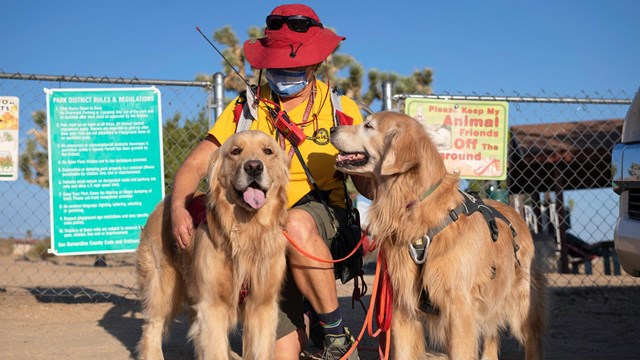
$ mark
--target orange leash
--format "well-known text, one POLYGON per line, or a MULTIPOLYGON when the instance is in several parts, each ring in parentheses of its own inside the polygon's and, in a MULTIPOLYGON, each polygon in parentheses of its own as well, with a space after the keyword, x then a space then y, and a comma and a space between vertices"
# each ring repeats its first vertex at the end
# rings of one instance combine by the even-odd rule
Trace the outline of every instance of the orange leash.
POLYGON ((317 257, 311 254, 306 251, 283 229, 283 234, 292 245, 297 250, 304 256, 316 261, 326 263, 337 263, 346 260, 352 256, 360 247, 363 243, 366 238, 366 231, 363 231, 360 239, 358 243, 350 253, 345 257, 341 259, 335 260, 329 260, 317 257))
POLYGON ((378 350, 381 359, 388 360, 390 351, 391 333, 392 297, 392 292, 386 267, 386 262, 381 250, 378 255, 376 270, 374 278, 374 282, 369 309, 368 309, 363 326, 358 336, 350 350, 340 359, 347 359, 351 353, 355 350, 362 339, 366 329, 370 336, 375 338, 381 335, 378 350), (375 316, 377 320, 377 330, 373 331, 374 308, 377 308, 378 312, 375 316))
MULTIPOLYGON (((392 301, 392 289, 390 285, 386 262, 381 250, 378 255, 373 287, 370 304, 365 319, 363 326, 357 338, 347 353, 340 358, 342 359, 348 359, 349 355, 353 353, 363 337, 366 329, 369 335, 374 338, 380 336, 378 351, 381 359, 388 360, 391 338, 392 301), (377 331, 373 331, 374 308, 377 308, 378 312, 375 316, 377 323, 377 331)), ((346 257, 336 260, 328 260, 317 257, 307 252, 283 229, 283 234, 287 239, 300 253, 309 258, 316 261, 326 263, 335 263, 343 261, 351 257, 362 245, 366 238, 367 230, 363 231, 360 241, 346 257)), ((369 251, 375 250, 375 245, 369 246, 369 251)))

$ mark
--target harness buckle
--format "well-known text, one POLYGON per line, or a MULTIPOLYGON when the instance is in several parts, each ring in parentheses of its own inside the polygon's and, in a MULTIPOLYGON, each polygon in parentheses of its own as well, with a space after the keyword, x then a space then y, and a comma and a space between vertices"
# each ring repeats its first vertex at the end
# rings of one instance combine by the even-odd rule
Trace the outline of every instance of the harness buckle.
POLYGON ((454 208, 453 210, 451 210, 449 214, 451 219, 455 222, 456 221, 460 218, 459 217, 454 208))
POLYGON ((425 263, 428 253, 428 248, 432 239, 427 235, 425 235, 421 238, 417 239, 415 243, 409 243, 409 252, 412 259, 417 265, 421 265, 425 263))

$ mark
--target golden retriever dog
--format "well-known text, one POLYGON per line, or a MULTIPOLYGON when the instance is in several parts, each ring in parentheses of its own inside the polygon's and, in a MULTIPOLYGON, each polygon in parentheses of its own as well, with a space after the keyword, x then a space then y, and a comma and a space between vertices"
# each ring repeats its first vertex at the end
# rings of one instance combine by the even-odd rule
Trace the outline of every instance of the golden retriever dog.
POLYGON ((271 359, 275 342, 279 295, 285 274, 286 258, 286 240, 282 232, 285 225, 289 161, 274 139, 259 131, 244 131, 234 135, 212 154, 208 172, 208 191, 206 195, 206 222, 198 226, 187 250, 178 251, 172 235, 169 196, 152 212, 141 234, 137 267, 138 281, 145 320, 142 337, 137 348, 141 359, 162 359, 162 339, 175 315, 181 312, 186 302, 190 308, 191 325, 188 336, 194 343, 196 359, 230 359, 231 353, 228 335, 240 318, 243 324, 242 351, 245 359, 271 359), (248 295, 243 300, 239 294, 247 287, 248 295))
POLYGON ((493 241, 488 223, 480 211, 459 215, 455 221, 450 211, 460 207, 466 196, 458 190, 459 178, 446 170, 442 158, 422 125, 408 115, 392 112, 382 112, 369 116, 361 125, 332 128, 330 141, 340 152, 336 159, 336 168, 346 173, 371 176, 375 185, 375 197, 369 209, 369 222, 378 248, 385 256, 393 297, 391 329, 392 342, 391 351, 396 360, 426 359, 426 338, 422 324, 427 324, 429 343, 441 346, 452 360, 497 359, 500 346, 500 331, 508 326, 512 335, 524 345, 527 360, 542 358, 541 334, 544 326, 544 278, 534 268, 534 245, 527 225, 514 209, 497 201, 485 200, 485 204, 498 210, 512 224, 516 236, 504 219, 493 218, 498 231, 497 240, 493 241), (420 243, 416 240, 424 240, 426 259, 422 265, 411 256, 411 248, 420 243), (427 295, 431 306, 438 311, 420 311, 421 302, 427 295), (440 229, 430 242, 426 237, 430 230, 440 229))

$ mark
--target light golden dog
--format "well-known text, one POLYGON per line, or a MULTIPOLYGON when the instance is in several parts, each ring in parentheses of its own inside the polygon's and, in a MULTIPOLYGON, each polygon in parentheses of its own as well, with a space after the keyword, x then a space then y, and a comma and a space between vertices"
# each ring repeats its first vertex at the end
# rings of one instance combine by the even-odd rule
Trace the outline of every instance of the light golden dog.
POLYGON ((443 161, 422 125, 409 116, 392 112, 383 112, 369 116, 360 126, 332 128, 331 142, 341 152, 336 159, 336 168, 350 174, 367 175, 373 178, 376 190, 373 202, 369 209, 369 221, 378 247, 384 254, 393 291, 393 312, 391 325, 392 351, 396 360, 425 359, 426 343, 422 323, 426 321, 430 343, 442 346, 451 360, 497 359, 500 345, 500 331, 508 326, 513 336, 525 345, 526 359, 542 359, 541 335, 544 325, 544 278, 534 268, 534 246, 528 227, 515 210, 499 202, 486 200, 485 204, 495 208, 509 220, 517 234, 515 238, 505 221, 496 219, 500 236, 493 242, 488 224, 480 212, 462 215, 435 235, 430 244, 426 240, 426 260, 422 266, 412 259, 410 247, 430 231, 444 224, 451 211, 463 203, 465 195, 458 191, 459 177, 446 171, 443 161), (428 294, 431 304, 439 310, 439 314, 420 311, 420 299, 422 291, 428 294))
POLYGON ((273 138, 259 131, 243 131, 229 138, 211 157, 208 175, 208 191, 206 195, 206 223, 198 227, 188 249, 177 252, 171 228, 169 197, 154 210, 142 232, 138 252, 138 281, 145 318, 142 337, 138 346, 140 359, 162 359, 162 338, 175 315, 181 311, 185 302, 190 306, 191 325, 188 337, 193 340, 197 359, 227 359, 231 357, 228 335, 240 318, 243 323, 243 354, 245 359, 271 359, 275 340, 279 295, 285 272, 286 240, 282 232, 286 221, 286 190, 288 182, 288 160, 273 138), (239 295, 244 287, 250 288, 244 301, 239 295))

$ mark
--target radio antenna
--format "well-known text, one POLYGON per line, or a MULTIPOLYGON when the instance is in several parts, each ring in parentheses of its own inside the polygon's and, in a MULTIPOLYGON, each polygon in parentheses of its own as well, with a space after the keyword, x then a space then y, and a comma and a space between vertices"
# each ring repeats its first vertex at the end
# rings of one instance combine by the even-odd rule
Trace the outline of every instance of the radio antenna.
POLYGON ((216 51, 225 61, 231 68, 244 82, 250 89, 252 87, 251 86, 247 80, 240 74, 238 70, 236 70, 235 66, 230 63, 227 59, 218 49, 208 37, 202 32, 198 26, 196 26, 196 29, 202 36, 216 51))

